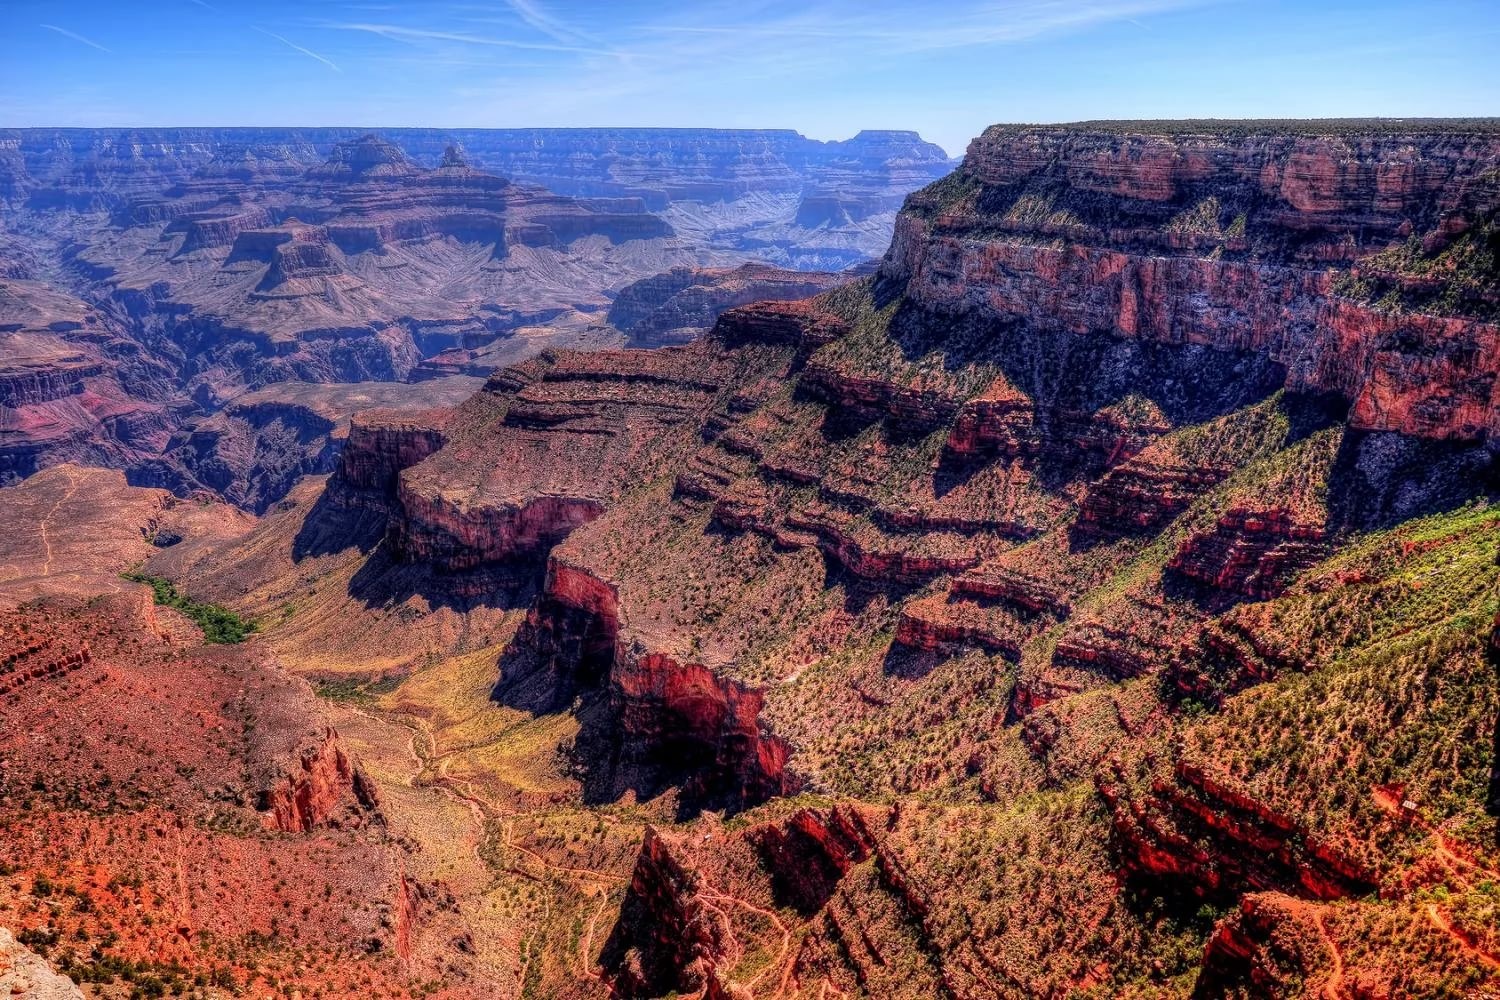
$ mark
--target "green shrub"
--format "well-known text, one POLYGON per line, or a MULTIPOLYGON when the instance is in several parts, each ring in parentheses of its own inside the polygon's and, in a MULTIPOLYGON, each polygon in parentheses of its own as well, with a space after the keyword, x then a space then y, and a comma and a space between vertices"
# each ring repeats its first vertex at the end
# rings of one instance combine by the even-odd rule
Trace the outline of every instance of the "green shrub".
POLYGON ((174 608, 195 622, 203 630, 205 642, 216 644, 233 644, 241 642, 257 629, 256 623, 243 618, 221 605, 196 601, 178 592, 175 586, 167 579, 138 572, 129 572, 122 575, 125 580, 151 585, 156 605, 174 608))

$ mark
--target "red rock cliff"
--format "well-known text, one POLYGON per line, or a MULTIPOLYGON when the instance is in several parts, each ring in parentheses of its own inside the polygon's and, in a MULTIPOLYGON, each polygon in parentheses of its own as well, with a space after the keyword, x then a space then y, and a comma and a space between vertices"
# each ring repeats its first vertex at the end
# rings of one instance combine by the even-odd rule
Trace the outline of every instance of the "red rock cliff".
POLYGON ((287 833, 300 833, 322 826, 360 825, 364 817, 363 810, 374 810, 377 805, 373 783, 355 767, 339 743, 337 733, 328 727, 318 743, 303 750, 296 764, 261 794, 259 807, 267 827, 287 833))
POLYGON ((1492 133, 1374 131, 1367 135, 1240 134, 1231 129, 1153 129, 995 127, 976 140, 956 175, 912 197, 881 271, 902 284, 912 304, 937 316, 965 316, 1020 325, 1038 335, 1096 335, 1258 354, 1275 362, 1288 389, 1338 394, 1351 405, 1352 427, 1472 442, 1500 436, 1500 328, 1490 317, 1415 313, 1372 304, 1340 270, 1425 234, 1427 246, 1441 246, 1492 220, 1500 199, 1478 181, 1500 168, 1500 139, 1492 133))

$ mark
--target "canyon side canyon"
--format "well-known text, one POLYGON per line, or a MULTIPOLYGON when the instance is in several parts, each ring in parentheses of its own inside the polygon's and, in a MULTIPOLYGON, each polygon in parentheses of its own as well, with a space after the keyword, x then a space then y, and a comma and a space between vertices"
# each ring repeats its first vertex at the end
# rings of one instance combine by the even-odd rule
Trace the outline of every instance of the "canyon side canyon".
POLYGON ((0 133, 0 713, 0 984, 45 995, 780 1000, 1085 997, 1485 998, 1500 979, 1500 119, 1097 123, 987 128, 957 164, 910 132, 818 144, 791 132, 651 130, 22 130, 0 133))

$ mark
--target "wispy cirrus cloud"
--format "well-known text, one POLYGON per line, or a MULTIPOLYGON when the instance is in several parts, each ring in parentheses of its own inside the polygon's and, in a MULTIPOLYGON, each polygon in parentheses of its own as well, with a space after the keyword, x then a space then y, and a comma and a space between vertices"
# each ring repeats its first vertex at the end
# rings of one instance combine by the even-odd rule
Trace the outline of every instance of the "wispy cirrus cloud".
POLYGON ((666 35, 720 35, 762 40, 772 38, 790 42, 803 41, 821 45, 831 42, 856 45, 867 51, 907 53, 1011 44, 1113 22, 1128 21, 1140 26, 1140 17, 1196 6, 1205 6, 1217 0, 1099 0, 1089 3, 1059 2, 1055 0, 1008 0, 1004 2, 952 3, 923 12, 922 16, 914 19, 908 7, 847 2, 811 5, 775 3, 700 6, 685 12, 686 16, 657 23, 652 29, 666 35))
POLYGON ((441 42, 480 46, 594 55, 613 55, 612 50, 571 44, 535 42, 501 36, 384 23, 340 22, 327 22, 322 27, 337 30, 367 33, 396 41, 412 43, 441 42))
POLYGON ((75 41, 103 52, 111 54, 112 50, 91 39, 71 30, 49 23, 43 23, 38 26, 49 30, 75 41))
POLYGON ((342 73, 340 67, 326 57, 312 50, 298 44, 279 34, 257 26, 252 26, 257 31, 280 42, 286 46, 315 60, 322 63, 335 72, 342 73))
POLYGON ((584 44, 597 46, 601 43, 597 37, 557 18, 534 0, 508 0, 508 5, 518 18, 528 26, 558 42, 568 45, 577 45, 584 44))

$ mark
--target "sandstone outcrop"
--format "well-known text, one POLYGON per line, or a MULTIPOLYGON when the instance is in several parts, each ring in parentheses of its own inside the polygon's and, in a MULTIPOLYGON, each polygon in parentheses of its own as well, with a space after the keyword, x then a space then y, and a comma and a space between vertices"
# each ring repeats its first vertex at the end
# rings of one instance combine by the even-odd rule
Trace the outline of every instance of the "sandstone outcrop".
POLYGON ((365 819, 364 811, 372 811, 378 806, 373 782, 355 767, 338 741, 337 734, 330 726, 315 743, 300 752, 294 765, 260 793, 257 805, 268 827, 287 833, 300 833, 324 826, 359 826, 365 819))
POLYGON ((56 972, 44 959, 17 942, 12 932, 5 928, 0 928, 0 989, 6 996, 27 1000, 81 1000, 83 994, 72 980, 56 972))
POLYGON ((1252 351, 1275 359, 1289 389, 1339 394, 1351 406, 1353 427, 1471 441, 1493 437, 1495 324, 1464 317, 1392 313, 1337 295, 1327 270, 1385 251, 1415 233, 1451 241, 1497 206, 1465 202, 1466 181, 1496 169, 1497 140, 1486 130, 1404 134, 1399 127, 1344 136, 1198 133, 1189 124, 1174 132, 996 127, 974 142, 964 166, 941 185, 914 198, 900 225, 883 273, 905 283, 910 300, 935 314, 1022 320, 1040 330, 1084 336, 1099 333, 1151 343, 1207 347, 1217 352, 1252 351), (977 227, 994 225, 1000 238, 973 238, 977 227))

